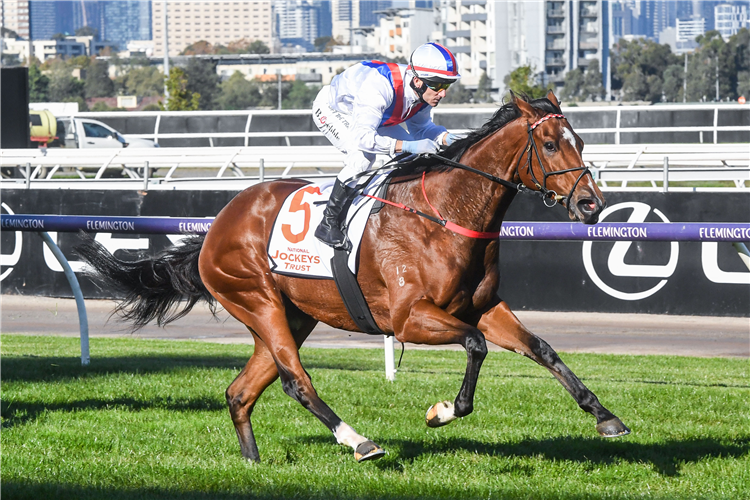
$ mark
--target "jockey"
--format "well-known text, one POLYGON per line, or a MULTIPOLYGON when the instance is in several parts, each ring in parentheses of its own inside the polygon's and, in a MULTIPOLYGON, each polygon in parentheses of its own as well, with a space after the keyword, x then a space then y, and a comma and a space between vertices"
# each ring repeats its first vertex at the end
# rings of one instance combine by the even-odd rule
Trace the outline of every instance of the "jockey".
POLYGON ((416 154, 436 152, 441 145, 450 145, 458 137, 448 133, 446 129, 433 123, 430 112, 446 95, 449 86, 460 78, 455 57, 449 50, 437 43, 426 43, 417 48, 411 55, 409 65, 369 61, 356 64, 333 78, 330 85, 322 87, 313 104, 313 118, 316 125, 335 147, 346 154, 345 165, 337 177, 321 222, 314 235, 324 243, 335 248, 345 247, 348 242, 341 228, 340 214, 347 199, 357 182, 354 176, 371 168, 378 153, 392 155, 403 152, 416 154))

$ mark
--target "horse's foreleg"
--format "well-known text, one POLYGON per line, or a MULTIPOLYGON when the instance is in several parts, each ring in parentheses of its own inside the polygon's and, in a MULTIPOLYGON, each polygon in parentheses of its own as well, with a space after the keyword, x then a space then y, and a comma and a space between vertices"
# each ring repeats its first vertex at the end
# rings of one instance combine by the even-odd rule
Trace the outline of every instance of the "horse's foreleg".
POLYGON ((485 338, 481 331, 459 320, 427 300, 420 300, 411 308, 409 317, 395 335, 398 341, 432 345, 461 344, 467 351, 467 367, 461 388, 453 404, 447 401, 432 405, 426 415, 426 424, 431 427, 438 427, 449 423, 457 418, 470 414, 473 410, 473 402, 478 377, 482 363, 487 353, 485 338))
POLYGON ((483 332, 487 340, 503 348, 510 350, 528 357, 549 370, 573 397, 581 409, 593 415, 597 420, 597 430, 603 437, 615 437, 628 434, 630 430, 612 413, 603 406, 596 397, 561 360, 556 352, 545 341, 526 329, 509 308, 505 302, 501 302, 483 315, 478 324, 478 328, 483 332))

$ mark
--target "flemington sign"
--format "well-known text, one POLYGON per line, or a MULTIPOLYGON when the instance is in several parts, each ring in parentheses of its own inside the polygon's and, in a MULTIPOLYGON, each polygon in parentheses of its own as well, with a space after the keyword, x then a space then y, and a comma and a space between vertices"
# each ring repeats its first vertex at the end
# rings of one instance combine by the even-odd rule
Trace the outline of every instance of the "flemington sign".
MULTIPOLYGON (((501 228, 499 240, 564 241, 688 241, 739 242, 750 241, 750 223, 608 223, 604 222, 591 226, 570 222, 505 222, 501 228)), ((0 225, 5 230, 72 232, 78 231, 141 234, 207 234, 213 219, 158 217, 109 217, 52 215, 47 216, 1 214, 0 225)))

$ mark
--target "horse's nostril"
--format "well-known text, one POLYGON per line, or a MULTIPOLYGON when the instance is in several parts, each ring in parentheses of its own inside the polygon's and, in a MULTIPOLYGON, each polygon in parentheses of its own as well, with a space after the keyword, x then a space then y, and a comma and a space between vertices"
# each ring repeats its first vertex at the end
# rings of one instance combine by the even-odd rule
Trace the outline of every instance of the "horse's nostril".
POLYGON ((581 212, 588 213, 592 213, 596 211, 597 205, 595 201, 588 199, 584 199, 577 202, 578 207, 581 212))

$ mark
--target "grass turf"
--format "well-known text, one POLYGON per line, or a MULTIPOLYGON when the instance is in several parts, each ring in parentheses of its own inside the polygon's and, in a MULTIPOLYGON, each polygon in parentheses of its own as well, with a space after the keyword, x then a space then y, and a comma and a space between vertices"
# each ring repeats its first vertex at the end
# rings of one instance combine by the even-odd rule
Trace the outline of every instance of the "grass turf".
POLYGON ((654 498, 750 498, 750 382, 747 360, 643 356, 565 354, 562 359, 634 433, 625 437, 607 441, 596 436, 594 418, 580 410, 550 373, 514 353, 489 353, 480 376, 473 414, 440 429, 428 429, 423 416, 430 404, 455 397, 465 370, 465 353, 452 351, 407 351, 395 384, 384 380, 382 350, 303 349, 301 357, 321 397, 351 426, 389 451, 383 459, 357 465, 349 448, 341 446, 315 418, 281 391, 279 382, 271 386, 257 403, 252 420, 263 463, 251 464, 242 459, 222 393, 251 355, 252 346, 230 346, 192 342, 91 339, 92 363, 86 368, 80 367, 78 339, 2 335, 2 494, 4 498, 134 499, 336 498, 514 498, 607 499, 654 498))

